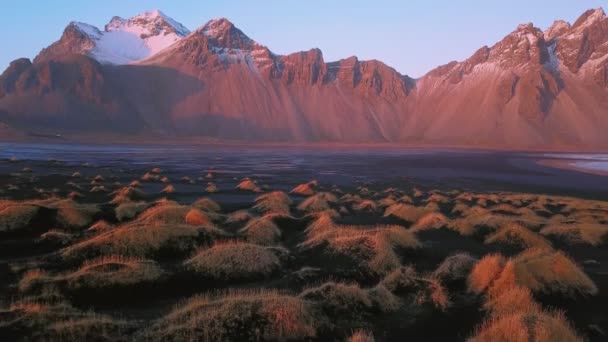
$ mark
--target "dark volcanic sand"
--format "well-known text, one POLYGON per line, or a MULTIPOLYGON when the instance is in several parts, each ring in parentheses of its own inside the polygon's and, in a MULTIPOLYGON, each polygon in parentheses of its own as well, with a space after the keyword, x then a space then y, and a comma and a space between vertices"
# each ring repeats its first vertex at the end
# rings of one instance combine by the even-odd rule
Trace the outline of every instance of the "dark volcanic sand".
MULTIPOLYGON (((332 150, 258 147, 245 150, 241 147, 196 146, 192 147, 133 146, 4 144, 0 150, 0 197, 7 199, 34 199, 40 197, 35 188, 41 188, 62 197, 75 190, 65 184, 71 181, 82 183, 83 202, 99 203, 108 202, 108 193, 89 194, 91 177, 102 175, 108 189, 114 181, 126 185, 156 167, 160 167, 176 189, 176 193, 165 196, 158 193, 167 185, 158 182, 142 183, 144 192, 150 196, 147 200, 168 197, 182 203, 190 203, 203 196, 208 196, 221 204, 224 213, 251 207, 255 194, 235 190, 235 186, 242 177, 251 177, 271 190, 282 190, 287 192, 297 185, 315 179, 328 190, 335 184, 346 192, 354 192, 359 185, 380 192, 386 188, 411 189, 415 187, 424 190, 491 192, 505 191, 569 196, 607 201, 608 197, 608 177, 546 166, 538 163, 544 157, 539 154, 503 152, 376 149, 357 150, 337 149, 332 150), (214 182, 220 190, 216 195, 203 192, 208 181, 214 182), (179 180, 185 175, 197 183, 188 184, 179 180), (17 186, 18 190, 6 191, 8 183, 17 186), (83 176, 78 180, 71 177, 76 170, 83 176), (202 178, 210 171, 215 176, 210 180, 202 178), (21 172, 25 168, 30 168, 32 172, 21 172), (13 156, 18 161, 8 161, 13 156)), ((599 296, 576 302, 563 302, 559 307, 568 309, 568 318, 573 321, 579 331, 587 332, 591 323, 608 332, 608 316, 604 313, 608 305, 608 248, 560 246, 580 264, 589 259, 597 260, 599 264, 585 265, 584 269, 601 290, 599 296)), ((463 306, 457 312, 430 318, 430 324, 400 329, 391 329, 400 324, 398 318, 373 323, 378 327, 386 327, 386 336, 375 336, 381 340, 399 340, 401 336, 413 336, 417 339, 436 340, 461 340, 472 334, 471 327, 480 323, 483 316, 476 306, 463 306)), ((446 257, 458 251, 466 251, 478 257, 494 250, 480 242, 445 230, 420 233, 420 239, 432 249, 411 260, 421 270, 432 270, 446 257)), ((0 306, 8 303, 14 294, 8 286, 16 281, 9 270, 10 263, 32 260, 51 252, 36 244, 33 237, 16 237, 0 241, 0 306)), ((106 307, 97 303, 94 309, 130 318, 147 320, 157 318, 181 298, 197 293, 201 289, 184 287, 171 288, 166 297, 119 307, 106 307)), ((349 224, 398 223, 364 216, 354 216, 343 219, 349 224)), ((292 288, 279 279, 246 286, 292 288)), ((297 203, 302 198, 294 197, 297 203)))

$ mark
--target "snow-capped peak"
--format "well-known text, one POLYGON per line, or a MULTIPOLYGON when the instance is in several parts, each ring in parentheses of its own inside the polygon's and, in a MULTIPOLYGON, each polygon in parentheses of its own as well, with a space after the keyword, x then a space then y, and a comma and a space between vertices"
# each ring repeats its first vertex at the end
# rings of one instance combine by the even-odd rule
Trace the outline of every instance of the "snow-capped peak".
POLYGON ((188 29, 173 19, 158 10, 145 12, 129 19, 124 19, 117 16, 112 18, 112 19, 105 27, 105 31, 126 31, 140 34, 142 38, 144 38, 155 35, 163 34, 165 35, 173 33, 180 37, 184 37, 190 33, 188 29))
POLYGON ((159 52, 188 35, 190 31, 184 26, 158 10, 141 13, 134 17, 127 19, 116 16, 105 26, 103 31, 92 25, 75 21, 71 23, 80 32, 88 37, 86 44, 82 44, 81 51, 89 55, 102 63, 115 64, 127 64, 145 59, 159 52))

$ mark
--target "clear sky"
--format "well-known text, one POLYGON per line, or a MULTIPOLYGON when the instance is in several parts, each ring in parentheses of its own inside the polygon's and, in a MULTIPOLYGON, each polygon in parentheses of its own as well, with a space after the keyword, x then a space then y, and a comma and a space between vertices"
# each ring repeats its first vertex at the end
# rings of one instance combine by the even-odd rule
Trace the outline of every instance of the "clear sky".
POLYGON ((587 9, 601 7, 608 11, 608 0, 426 0, 422 1, 392 0, 268 0, 264 1, 210 0, 112 0, 90 1, 58 0, 0 0, 0 31, 2 35, 2 48, 0 52, 0 69, 4 70, 10 61, 20 57, 34 58, 41 49, 59 38, 66 25, 73 20, 85 22, 101 28, 115 15, 127 18, 147 10, 158 9, 193 30, 213 18, 226 17, 250 37, 267 46, 276 53, 284 54, 317 47, 322 49, 326 62, 355 55, 363 59, 379 59, 403 73, 417 78, 435 67, 453 60, 465 59, 483 45, 491 45, 515 29, 519 23, 532 22, 543 30, 558 18, 573 22, 587 9))

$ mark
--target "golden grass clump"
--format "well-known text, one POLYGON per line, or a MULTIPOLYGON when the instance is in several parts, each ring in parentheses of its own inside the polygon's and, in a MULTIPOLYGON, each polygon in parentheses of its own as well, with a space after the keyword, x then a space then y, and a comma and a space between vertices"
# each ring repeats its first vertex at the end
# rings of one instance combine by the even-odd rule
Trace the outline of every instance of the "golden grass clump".
POLYGON ((311 301, 318 302, 332 314, 350 314, 363 311, 371 308, 373 304, 368 292, 361 288, 355 284, 349 284, 332 282, 328 282, 320 286, 304 290, 300 295, 301 298, 311 301))
POLYGON ((197 254, 185 262, 185 265, 197 273, 210 278, 221 280, 238 280, 267 277, 280 268, 281 262, 272 250, 262 246, 240 242, 224 242, 222 243, 217 243, 212 247, 200 250, 197 254))
POLYGON ((388 274, 381 280, 380 285, 386 288, 391 292, 400 293, 407 292, 412 289, 416 287, 419 277, 416 271, 413 267, 409 266, 402 266, 388 274))
POLYGON ((171 203, 166 204, 159 204, 147 209, 138 216, 137 221, 149 224, 184 224, 186 216, 191 209, 190 207, 171 203))
POLYGON ((218 203, 211 199, 207 197, 203 197, 194 202, 192 205, 194 207, 207 212, 219 212, 221 211, 221 207, 218 203))
POLYGON ((550 242, 542 236, 517 223, 510 223, 503 227, 502 227, 487 237, 484 242, 486 244, 498 244, 516 246, 524 249, 531 248, 551 249, 552 247, 550 242))
POLYGON ((352 260, 356 265, 360 265, 365 270, 373 274, 385 274, 401 266, 400 260, 394 249, 417 249, 422 245, 411 232, 400 226, 385 226, 367 227, 343 226, 325 227, 319 226, 314 229, 308 229, 308 239, 299 245, 301 249, 309 249, 327 244, 330 253, 344 256, 352 260))
POLYGON ((261 245, 274 245, 280 240, 282 233, 278 226, 275 224, 270 216, 266 216, 254 219, 248 222, 246 226, 238 232, 243 235, 248 242, 261 245))
POLYGON ((253 215, 247 210, 237 210, 237 211, 230 213, 226 219, 225 223, 230 224, 247 222, 253 218, 253 215))
POLYGON ((579 295, 595 295, 599 291, 593 281, 577 266, 575 262, 568 257, 561 251, 554 251, 543 249, 533 248, 522 253, 513 259, 514 265, 513 270, 515 278, 517 284, 529 288, 534 292, 547 293, 559 293, 570 296, 579 295))
POLYGON ((100 209, 96 205, 88 204, 80 204, 69 199, 67 200, 59 200, 50 207, 57 207, 57 222, 64 227, 80 228, 87 227, 93 222, 95 216, 100 213, 100 209))
POLYGON ((131 220, 148 208, 148 203, 144 202, 126 202, 118 205, 115 209, 115 215, 118 220, 121 221, 131 220))
POLYGON ((108 255, 85 261, 83 265, 77 270, 61 277, 66 282, 68 287, 75 289, 82 288, 98 288, 118 286, 124 286, 156 281, 161 277, 162 271, 155 261, 117 255, 108 255))
POLYGON ((493 295, 489 296, 484 304, 484 309, 490 312, 492 316, 499 317, 514 314, 520 312, 537 312, 541 310, 541 306, 534 300, 532 293, 528 288, 521 286, 513 286, 501 290, 500 292, 496 291, 493 295))
POLYGON ((215 184, 212 182, 208 182, 206 188, 205 187, 205 192, 210 193, 216 193, 220 190, 219 189, 216 184, 215 184))
POLYGON ((287 194, 281 191, 276 191, 258 196, 255 200, 255 204, 253 207, 253 209, 264 214, 271 213, 290 216, 291 215, 290 208, 292 201, 287 194))
POLYGON ((151 173, 148 172, 141 177, 140 180, 144 182, 151 182, 160 180, 160 175, 151 173))
POLYGON ((474 336, 468 341, 475 342, 493 342, 497 341, 512 342, 578 342, 583 340, 566 319, 562 312, 555 312, 533 311, 531 312, 523 312, 490 318, 480 326, 474 336))
POLYGON ((593 246, 599 246, 606 243, 608 240, 608 225, 595 223, 575 223, 571 224, 551 224, 541 229, 540 234, 544 236, 555 237, 563 240, 569 243, 576 244, 587 244, 593 246))
POLYGON ((487 290, 498 277, 504 268, 506 261, 505 257, 499 254, 490 254, 492 255, 487 255, 477 262, 470 274, 468 280, 469 289, 474 292, 479 294, 487 290))
POLYGON ((25 299, 11 304, 7 312, 14 318, 0 323, 0 329, 20 330, 26 333, 25 340, 40 341, 122 341, 134 329, 134 325, 126 321, 115 319, 109 316, 80 311, 64 302, 47 302, 25 299))
POLYGON ((446 311, 451 304, 448 292, 439 280, 435 278, 432 277, 428 278, 423 278, 418 280, 423 284, 416 295, 415 302, 420 305, 421 304, 428 303, 437 309, 442 311, 446 311))
POLYGON ((357 211, 364 212, 376 212, 378 208, 378 205, 372 200, 362 200, 362 201, 353 206, 353 209, 357 211))
POLYGON ((412 227, 410 227, 412 232, 416 232, 435 229, 439 229, 448 225, 450 220, 444 215, 440 213, 436 212, 431 212, 420 217, 412 227))
POLYGON ((289 192, 292 194, 302 196, 311 196, 315 194, 314 185, 309 182, 310 183, 301 184, 297 186, 289 192))
POLYGON ((70 242, 74 240, 74 235, 61 230, 52 229, 44 233, 40 236, 40 240, 53 243, 56 243, 60 245, 66 245, 70 243, 70 242))
POLYGON ((348 342, 375 342, 375 339, 373 333, 368 331, 362 330, 357 330, 345 341, 348 342))
POLYGON ((469 288, 477 294, 487 290, 491 297, 510 288, 521 286, 529 289, 535 293, 558 294, 569 296, 584 295, 595 295, 599 291, 593 282, 573 261, 560 251, 556 251, 539 248, 533 248, 525 251, 514 258, 507 260, 499 255, 490 255, 481 259, 474 268, 469 277, 469 288))
POLYGON ((415 206, 407 204, 398 203, 391 206, 387 207, 384 213, 384 217, 394 217, 401 220, 408 222, 415 222, 427 212, 424 208, 415 207, 415 206))
POLYGON ((162 192, 160 193, 167 194, 171 194, 176 192, 176 190, 174 186, 172 185, 168 185, 160 191, 162 192))
POLYGON ((262 191, 256 183, 256 182, 248 178, 244 178, 236 187, 236 189, 244 191, 254 192, 258 193, 262 191))
POLYGON ((202 233, 209 238, 221 236, 221 232, 213 228, 200 226, 180 225, 130 223, 102 233, 62 249, 60 254, 65 258, 85 258, 91 256, 119 254, 119 255, 143 257, 153 255, 162 250, 168 250, 176 252, 185 252, 193 250, 197 244, 197 239, 202 233))
POLYGON ((457 253, 446 258, 436 269, 433 273, 433 276, 437 278, 442 280, 451 281, 463 279, 466 279, 477 262, 478 260, 467 253, 457 253))
POLYGON ((107 231, 113 228, 113 227, 111 224, 104 220, 100 220, 98 221, 92 225, 87 229, 88 231, 97 232, 107 231))
POLYGON ((139 189, 135 187, 131 186, 127 186, 119 189, 110 194, 115 196, 111 201, 111 203, 116 204, 141 200, 145 197, 144 192, 139 189))
POLYGON ((0 232, 11 232, 21 230, 27 228, 34 219, 38 213, 40 208, 37 206, 24 203, 9 201, 0 201, 0 232))
POLYGON ((21 292, 25 292, 29 291, 35 287, 39 286, 52 280, 52 276, 46 272, 40 269, 36 268, 37 269, 32 269, 25 272, 22 277, 18 284, 18 287, 21 292))
POLYGON ((200 210, 195 208, 191 208, 187 213, 184 220, 186 224, 196 226, 213 226, 212 220, 203 212, 200 210))
POLYGON ((305 212, 316 212, 323 211, 331 209, 331 205, 337 203, 337 199, 335 195, 327 192, 319 192, 314 195, 310 196, 303 201, 298 205, 298 210, 305 212))
POLYGON ((394 312, 398 310, 402 305, 401 299, 393 294, 392 292, 382 285, 380 284, 367 290, 369 297, 372 302, 373 306, 385 313, 394 312))
POLYGON ((208 341, 239 341, 262 340, 282 341, 291 340, 305 340, 315 338, 320 319, 313 311, 311 304, 300 298, 273 291, 261 291, 231 291, 223 295, 215 296, 198 295, 176 306, 173 310, 144 332, 142 340, 150 341, 185 340, 208 341))

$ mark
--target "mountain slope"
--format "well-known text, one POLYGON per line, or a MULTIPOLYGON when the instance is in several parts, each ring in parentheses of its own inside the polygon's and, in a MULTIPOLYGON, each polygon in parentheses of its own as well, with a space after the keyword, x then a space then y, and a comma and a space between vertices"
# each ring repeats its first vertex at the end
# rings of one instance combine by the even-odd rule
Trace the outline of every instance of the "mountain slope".
POLYGON ((492 47, 483 47, 468 59, 439 67, 418 80, 411 79, 379 61, 362 61, 355 57, 327 63, 321 51, 316 49, 281 56, 247 36, 226 18, 212 20, 191 33, 181 25, 156 10, 130 19, 113 18, 103 32, 79 23, 70 24, 59 41, 44 49, 34 61, 16 60, 0 77, 0 122, 22 130, 41 131, 115 133, 147 137, 201 137, 261 141, 291 141, 386 142, 488 146, 521 148, 562 147, 600 148, 608 144, 608 56, 608 19, 602 9, 586 11, 573 25, 559 20, 544 32, 530 24, 521 25, 492 47), (105 44, 113 33, 135 37, 137 42, 122 45, 105 44))

